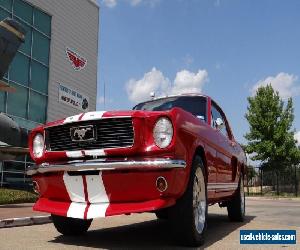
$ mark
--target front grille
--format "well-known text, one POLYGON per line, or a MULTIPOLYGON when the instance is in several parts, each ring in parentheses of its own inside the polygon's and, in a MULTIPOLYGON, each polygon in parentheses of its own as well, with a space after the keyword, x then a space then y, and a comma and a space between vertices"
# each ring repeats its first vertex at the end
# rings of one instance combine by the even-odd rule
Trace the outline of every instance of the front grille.
POLYGON ((114 148, 129 147, 133 145, 134 141, 134 134, 132 122, 132 118, 107 118, 99 120, 77 122, 46 128, 46 146, 48 151, 61 151, 82 150, 99 149, 114 148), (70 130, 75 127, 87 126, 92 125, 95 130, 95 140, 89 141, 76 141, 72 140, 70 130))

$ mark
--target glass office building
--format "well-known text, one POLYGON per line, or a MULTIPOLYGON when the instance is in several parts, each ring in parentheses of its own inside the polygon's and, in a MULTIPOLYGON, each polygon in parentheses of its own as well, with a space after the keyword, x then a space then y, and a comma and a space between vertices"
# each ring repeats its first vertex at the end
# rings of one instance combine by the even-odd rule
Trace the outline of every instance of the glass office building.
MULTIPOLYGON (((99 8, 93 0, 76 0, 72 1, 64 0, 57 1, 41 0, 0 0, 0 21, 8 17, 16 20, 23 25, 26 31, 26 39, 19 49, 4 79, 11 86, 17 90, 11 93, 5 92, 0 92, 0 112, 4 112, 16 121, 26 134, 33 128, 43 123, 81 112, 58 101, 58 85, 62 83, 83 93, 90 98, 90 109, 96 109, 97 61, 98 39, 98 28, 99 8), (91 62, 92 61, 96 67, 87 67, 79 72, 73 68, 65 53, 67 47, 75 48, 91 62), (82 19, 80 26, 84 29, 77 29, 76 23, 71 19, 82 14, 82 19), (82 86, 84 82, 86 86, 82 86)), ((14 161, 7 161, 0 163, 1 179, 1 185, 11 183, 21 185, 27 181, 24 171, 32 162, 29 155, 20 156, 14 161)), ((22 146, 26 145, 26 135, 22 146)))

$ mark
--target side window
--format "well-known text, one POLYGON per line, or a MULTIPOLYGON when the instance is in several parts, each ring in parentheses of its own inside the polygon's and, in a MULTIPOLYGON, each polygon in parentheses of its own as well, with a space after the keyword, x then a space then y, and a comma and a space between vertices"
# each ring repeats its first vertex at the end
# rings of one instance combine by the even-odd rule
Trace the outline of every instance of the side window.
POLYGON ((218 110, 214 105, 212 105, 211 112, 211 118, 212 124, 210 125, 214 128, 217 128, 216 121, 218 118, 223 119, 221 120, 225 123, 224 125, 220 130, 221 133, 228 138, 229 138, 229 137, 226 126, 227 126, 225 118, 218 110))

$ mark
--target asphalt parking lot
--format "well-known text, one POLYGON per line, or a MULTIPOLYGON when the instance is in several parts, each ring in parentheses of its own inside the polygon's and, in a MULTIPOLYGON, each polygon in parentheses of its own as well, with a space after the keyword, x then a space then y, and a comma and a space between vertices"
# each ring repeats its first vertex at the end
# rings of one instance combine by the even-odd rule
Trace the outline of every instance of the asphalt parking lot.
MULTIPOLYGON (((95 220, 87 234, 83 236, 74 238, 61 236, 54 228, 51 224, 22 227, 0 229, 1 249, 80 249, 85 248, 116 249, 129 249, 133 248, 138 249, 184 249, 176 245, 170 233, 167 222, 162 221, 158 221, 153 214, 138 214, 127 216, 118 216, 95 220)), ((247 216, 245 222, 241 223, 231 223, 228 221, 225 208, 222 209, 217 206, 213 206, 209 208, 209 217, 207 235, 205 245, 200 249, 278 249, 284 247, 288 247, 288 249, 300 249, 299 239, 300 225, 300 200, 274 200, 254 199, 247 199, 247 216), (246 245, 241 246, 239 243, 239 229, 297 229, 297 234, 298 244, 293 246, 267 245, 262 246, 246 245)))

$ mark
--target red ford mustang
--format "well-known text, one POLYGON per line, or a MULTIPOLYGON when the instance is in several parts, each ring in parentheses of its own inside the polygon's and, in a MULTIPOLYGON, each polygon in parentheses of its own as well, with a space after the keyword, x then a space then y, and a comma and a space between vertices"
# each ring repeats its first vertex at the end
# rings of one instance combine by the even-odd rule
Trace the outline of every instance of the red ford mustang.
POLYGON ((208 206, 217 203, 227 208, 230 220, 242 222, 245 212, 245 202, 243 185, 246 163, 245 155, 240 145, 236 142, 224 113, 221 109, 210 97, 196 94, 182 95, 160 98, 138 104, 132 111, 90 112, 80 114, 36 128, 31 132, 29 140, 30 153, 36 164, 28 169, 27 174, 32 176, 35 188, 40 197, 34 206, 34 210, 51 213, 54 225, 60 233, 67 235, 76 235, 86 232, 94 218, 116 215, 145 212, 154 212, 159 219, 168 219, 177 239, 184 244, 195 246, 201 244, 206 227, 208 206))

